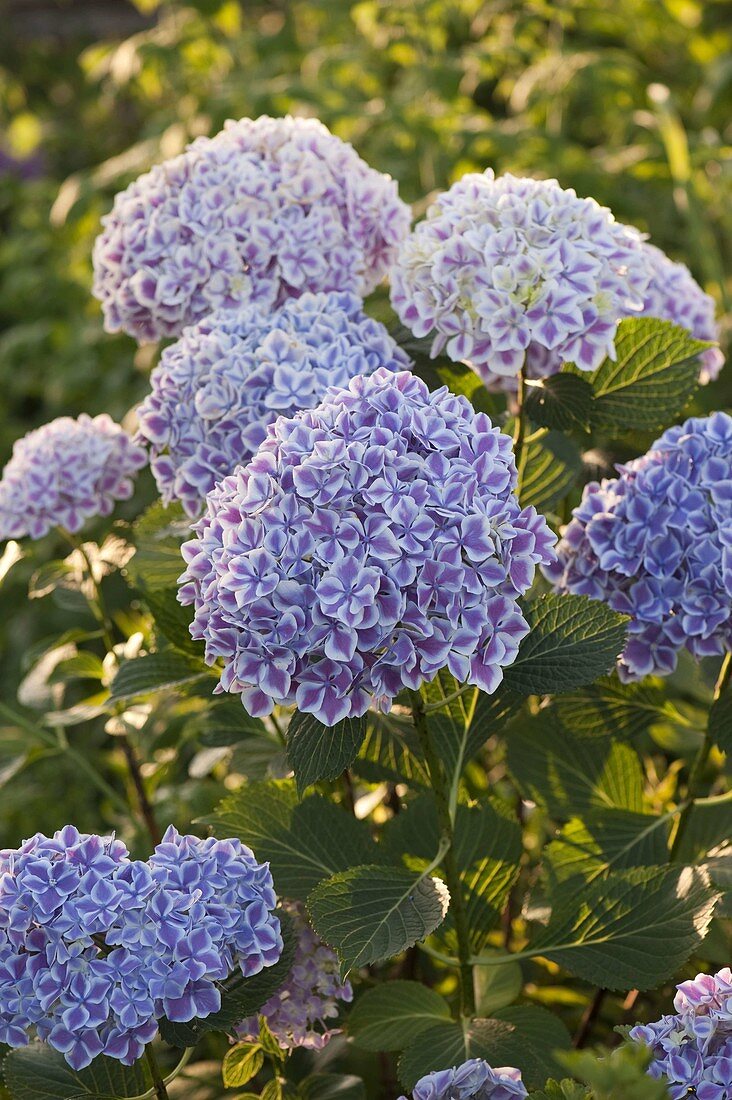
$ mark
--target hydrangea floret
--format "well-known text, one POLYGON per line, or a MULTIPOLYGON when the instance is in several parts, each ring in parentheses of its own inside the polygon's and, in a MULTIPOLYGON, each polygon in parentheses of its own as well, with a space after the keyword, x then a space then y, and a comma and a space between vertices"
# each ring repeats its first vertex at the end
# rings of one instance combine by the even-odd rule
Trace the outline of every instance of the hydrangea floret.
POLYGON ((336 953, 319 938, 306 918, 304 907, 300 903, 286 902, 281 907, 291 916, 297 941, 293 966, 281 988, 263 1005, 258 1015, 243 1021, 236 1030, 240 1039, 256 1041, 259 1035, 259 1018, 264 1017, 270 1032, 284 1051, 301 1047, 312 1050, 322 1050, 340 1029, 330 1023, 339 1016, 339 1002, 348 1003, 354 998, 350 981, 341 981, 339 961, 336 953))
MULTIPOLYGON (((522 1081, 521 1072, 513 1067, 492 1068, 485 1060, 475 1058, 451 1069, 432 1072, 422 1077, 412 1089, 412 1100, 511 1100, 528 1097, 528 1093, 522 1081)), ((399 1100, 408 1100, 403 1096, 399 1100)))
POLYGON ((607 355, 614 356, 614 339, 619 317, 642 310, 650 273, 643 256, 640 233, 615 221, 609 210, 560 187, 555 180, 541 181, 505 175, 496 178, 490 169, 482 174, 468 174, 441 195, 402 244, 391 275, 393 305, 400 318, 418 338, 433 334, 433 355, 444 350, 453 360, 468 360, 488 384, 498 376, 514 380, 526 360, 531 375, 533 359, 539 374, 545 361, 571 361, 584 370, 594 370, 607 355))
POLYGON ((55 526, 76 534, 92 517, 110 515, 117 501, 128 499, 132 494, 136 475, 147 462, 146 451, 106 414, 93 417, 83 414, 77 418, 61 417, 29 433, 15 443, 12 455, 0 478, 0 539, 29 537, 39 539, 55 526))
POLYGON ((248 978, 280 959, 282 941, 271 874, 240 841, 182 836, 171 826, 147 862, 130 860, 126 846, 113 836, 87 835, 68 825, 50 837, 38 833, 18 849, 0 851, 0 1041, 14 1047, 27 1045, 32 1032, 62 1054, 74 1069, 84 1068, 100 1053, 132 1065, 155 1035, 161 1016, 181 1023, 216 1012, 221 1006, 220 983, 237 968, 248 978))
POLYGON ((164 503, 179 499, 190 516, 200 515, 206 497, 217 481, 251 458, 265 438, 267 427, 280 415, 291 416, 299 410, 316 406, 330 387, 343 388, 356 374, 368 374, 380 367, 395 371, 409 368, 410 361, 381 324, 365 315, 360 298, 348 291, 317 294, 306 293, 272 312, 255 305, 228 312, 218 312, 186 330, 181 338, 163 352, 161 361, 152 374, 152 390, 139 411, 140 439, 149 446, 152 470, 164 503))
POLYGON ((102 303, 107 331, 125 331, 141 342, 176 335, 214 310, 235 308, 251 301, 270 309, 306 291, 349 290, 364 296, 382 280, 410 223, 409 209, 399 198, 395 181, 368 166, 350 145, 337 138, 315 119, 261 117, 228 122, 214 138, 199 137, 179 156, 154 167, 117 196, 94 247, 94 293, 102 303))
POLYGON ((318 408, 275 421, 254 460, 223 480, 208 496, 206 514, 194 525, 195 537, 182 546, 187 567, 181 578, 180 601, 195 606, 191 635, 205 641, 207 660, 225 662, 218 690, 239 693, 250 715, 268 715, 276 704, 295 704, 327 725, 364 713, 372 703, 386 710, 404 686, 416 690, 446 666, 457 679, 494 692, 529 628, 516 600, 532 585, 536 566, 551 561, 554 536, 536 509, 519 507, 515 492, 517 476, 510 439, 466 401, 443 388, 432 392, 412 373, 379 370, 369 377, 357 376, 344 390, 332 391, 318 408))
POLYGON ((629 1034, 631 1039, 649 1047, 654 1057, 648 1071, 652 1077, 667 1081, 672 1100, 695 1096, 700 1100, 727 1100, 732 1094, 732 971, 727 966, 713 975, 698 974, 695 979, 681 983, 674 999, 675 1015, 665 1015, 658 1021, 634 1027, 629 1034))
POLYGON ((666 675, 675 669, 679 651, 685 647, 697 658, 719 655, 732 649, 732 417, 720 411, 705 418, 692 418, 667 430, 643 457, 618 466, 619 477, 588 484, 559 545, 557 559, 544 570, 558 590, 587 595, 631 616, 629 639, 617 667, 622 680, 638 680, 651 673, 666 675))

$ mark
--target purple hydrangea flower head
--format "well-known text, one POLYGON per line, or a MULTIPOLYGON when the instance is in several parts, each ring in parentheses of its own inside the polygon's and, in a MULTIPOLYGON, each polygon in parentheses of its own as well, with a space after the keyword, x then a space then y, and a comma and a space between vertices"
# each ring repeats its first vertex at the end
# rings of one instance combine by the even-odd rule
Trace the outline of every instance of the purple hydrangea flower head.
MULTIPOLYGON (((413 1088, 411 1100, 513 1100, 527 1097, 528 1093, 522 1081, 520 1071, 512 1067, 493 1068, 483 1060, 478 1058, 469 1060, 457 1067, 446 1070, 432 1072, 422 1077, 413 1088)), ((399 1100, 408 1100, 405 1096, 399 1100)))
POLYGON ((336 953, 318 937, 307 920, 303 906, 297 903, 287 902, 282 906, 292 918, 297 944, 292 968, 284 984, 261 1008, 259 1014, 243 1021, 236 1029, 239 1038, 254 1041, 259 1038, 259 1016, 264 1018, 270 1031, 283 1050, 290 1050, 299 1047, 320 1051, 340 1029, 328 1023, 338 1017, 340 1002, 350 1003, 353 996, 351 983, 340 979, 339 962, 336 953))
POLYGON ((634 1027, 629 1034, 631 1039, 650 1048, 653 1058, 648 1071, 651 1076, 668 1082, 671 1100, 681 1100, 691 1095, 701 1100, 728 1100, 732 1093, 732 971, 726 967, 713 975, 697 974, 696 979, 678 984, 674 1004, 676 1015, 666 1015, 656 1022, 634 1027))
POLYGON ((720 411, 705 418, 694 418, 667 430, 643 457, 618 467, 619 477, 588 484, 558 547, 558 558, 544 570, 557 589, 591 596, 631 616, 629 639, 617 667, 623 681, 638 680, 649 674, 666 675, 675 669, 679 650, 685 647, 697 658, 719 655, 732 649, 732 417, 720 411))
POLYGON ((314 119, 264 117, 228 122, 217 136, 197 138, 183 154, 151 169, 117 196, 94 247, 94 293, 102 303, 107 331, 126 331, 140 342, 176 335, 214 310, 236 308, 251 301, 269 309, 306 291, 349 290, 365 296, 382 280, 411 221, 408 207, 399 199, 396 182, 368 166, 353 149, 314 119))
POLYGON ((360 298, 349 292, 305 293, 272 311, 255 305, 211 315, 201 323, 185 330, 183 336, 163 353, 161 361, 152 374, 152 391, 139 410, 140 438, 149 445, 152 469, 164 502, 180 499, 189 515, 199 516, 207 493, 219 479, 248 461, 265 438, 268 425, 280 415, 291 416, 297 411, 317 405, 329 387, 343 388, 354 375, 371 373, 380 366, 397 372, 410 366, 410 361, 381 324, 364 314, 360 298))
POLYGON ((583 370, 595 369, 606 355, 614 356, 614 337, 619 317, 641 310, 650 279, 638 232, 615 221, 610 212, 591 199, 579 198, 574 191, 561 189, 557 182, 517 178, 509 174, 496 178, 491 171, 466 175, 440 196, 401 246, 391 275, 392 303, 402 322, 418 337, 434 334, 433 355, 445 350, 452 360, 468 360, 488 384, 500 377, 515 381, 523 363, 554 361, 573 361, 583 370))
POLYGON ((510 440, 464 399, 443 388, 432 393, 410 372, 392 373, 382 368, 369 376, 355 376, 346 389, 330 392, 319 407, 273 423, 255 458, 226 478, 208 495, 206 514, 194 525, 195 537, 182 546, 186 569, 181 578, 180 601, 195 606, 192 635, 205 641, 208 661, 224 660, 219 689, 239 693, 249 714, 265 715, 277 704, 294 704, 329 725, 364 713, 372 703, 386 710, 403 687, 417 689, 446 665, 455 677, 494 692, 529 628, 516 601, 531 585, 537 563, 551 561, 554 536, 534 508, 520 508, 515 494, 516 472, 510 440))
POLYGON ((216 1012, 222 1004, 219 983, 238 967, 246 977, 279 960, 282 943, 271 874, 238 840, 202 840, 169 830, 148 862, 130 861, 125 845, 113 837, 87 836, 69 825, 50 838, 38 833, 16 850, 0 851, 0 1041, 14 1047, 26 1045, 32 1032, 64 1056, 73 1069, 82 1069, 101 1053, 132 1065, 155 1035, 162 1015, 181 1023, 216 1012))
POLYGON ((75 533, 92 517, 110 515, 116 501, 128 499, 132 493, 135 476, 147 462, 146 451, 106 414, 92 418, 83 413, 78 419, 61 417, 29 433, 15 443, 12 455, 0 478, 0 539, 30 537, 38 540, 56 525, 75 533))

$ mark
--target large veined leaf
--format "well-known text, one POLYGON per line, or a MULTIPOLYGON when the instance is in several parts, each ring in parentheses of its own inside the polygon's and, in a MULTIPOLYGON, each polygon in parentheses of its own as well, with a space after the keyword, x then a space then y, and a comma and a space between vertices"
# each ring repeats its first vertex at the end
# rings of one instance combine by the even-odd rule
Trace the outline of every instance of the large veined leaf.
POLYGON ((666 700, 663 690, 656 685, 647 682, 624 684, 614 674, 570 693, 553 698, 551 709, 563 727, 577 737, 592 737, 612 735, 614 739, 622 738, 627 740, 644 733, 654 724, 674 715, 673 710, 666 700))
POLYGON ((674 861, 684 864, 704 862, 709 853, 728 843, 730 839, 732 816, 732 791, 718 796, 696 799, 689 809, 683 833, 674 853, 674 861))
POLYGON ((570 1037, 564 1024, 552 1013, 534 1006, 511 1006, 496 1012, 493 1018, 437 1024, 422 1032, 408 1045, 399 1061, 399 1078, 405 1088, 411 1090, 419 1078, 431 1071, 450 1068, 473 1058, 483 1058, 494 1066, 508 1065, 521 1066, 524 1081, 530 1086, 544 1082, 549 1074, 557 1072, 558 1066, 552 1052, 570 1047, 570 1037))
POLYGON ((111 685, 111 701, 125 701, 155 692, 186 687, 204 679, 213 677, 211 671, 200 664, 175 651, 167 651, 140 657, 126 661, 121 665, 111 685))
POLYGON ((558 889, 550 920, 531 943, 530 954, 543 956, 557 963, 574 975, 604 988, 623 990, 633 988, 643 990, 653 988, 676 973, 701 943, 709 927, 717 897, 705 872, 696 868, 654 867, 617 871, 588 885, 582 878, 563 883, 558 889))
POLYGON ((598 431, 625 432, 629 430, 659 431, 677 419, 697 388, 700 367, 699 358, 710 343, 694 339, 686 329, 667 321, 648 317, 625 319, 619 325, 615 341, 616 360, 606 359, 595 372, 581 375, 593 386, 594 398, 590 412, 591 426, 598 431))
POLYGON ((367 720, 365 716, 360 718, 345 718, 332 727, 327 727, 310 714, 296 712, 291 719, 287 732, 287 756, 294 773, 299 793, 319 780, 331 780, 336 778, 354 762, 366 734, 367 720))
POLYGON ((177 598, 177 588, 142 588, 143 597, 152 615, 157 629, 172 647, 202 659, 204 651, 203 642, 192 639, 189 628, 193 618, 193 609, 180 604, 177 598))
POLYGON ((541 427, 552 428, 564 431, 575 428, 589 432, 590 422, 590 412, 594 397, 592 386, 578 374, 564 372, 555 374, 539 380, 527 382, 527 387, 524 408, 530 419, 541 427))
POLYGON ((574 690, 609 672, 625 644, 627 617, 611 610, 604 604, 584 596, 551 593, 523 608, 532 630, 522 643, 516 661, 505 672, 505 682, 508 687, 521 694, 555 694, 574 690))
POLYGON ((131 1067, 124 1067, 118 1060, 99 1056, 85 1070, 75 1071, 69 1066, 62 1055, 43 1043, 36 1041, 26 1047, 12 1051, 3 1062, 5 1081, 12 1100, 82 1100, 88 1096, 99 1100, 117 1100, 137 1096, 146 1091, 150 1083, 144 1064, 139 1062, 131 1067))
POLYGON ((442 923, 449 905, 449 894, 442 881, 425 872, 418 874, 405 869, 383 866, 367 865, 337 874, 319 885, 309 896, 307 904, 314 927, 320 936, 338 952, 344 974, 354 968, 393 957, 428 936, 442 923))
POLYGON ((713 703, 710 709, 708 720, 708 732, 713 741, 727 754, 732 754, 732 685, 728 685, 726 689, 713 703))
POLYGON ((359 864, 378 862, 381 857, 379 849, 370 836, 368 825, 321 796, 312 795, 299 802, 293 782, 270 782, 249 784, 221 802, 213 815, 204 820, 218 835, 238 837, 253 849, 259 859, 269 861, 277 890, 282 896, 303 899, 321 881, 359 864))
POLYGON ((353 765, 353 770, 368 781, 375 782, 386 780, 396 783, 406 781, 415 786, 430 786, 425 764, 417 741, 416 732, 410 715, 393 710, 387 714, 373 711, 369 712, 366 736, 357 759, 353 765))
POLYGON ((180 549, 182 541, 190 536, 190 520, 185 515, 181 505, 177 502, 167 507, 157 501, 133 524, 133 535, 136 551, 126 568, 133 582, 149 590, 174 588, 184 568, 184 564, 180 549))
POLYGON ((298 1090, 303 1100, 366 1100, 366 1090, 364 1082, 361 1078, 350 1074, 320 1073, 314 1073, 300 1081, 298 1090))
POLYGON ((643 814, 621 809, 609 808, 602 810, 591 810, 582 818, 572 818, 544 851, 554 881, 561 882, 579 875, 589 882, 612 870, 622 870, 630 867, 661 866, 669 861, 668 841, 674 814, 643 814))
POLYGON ((525 795, 548 809, 551 815, 562 821, 591 809, 616 808, 638 812, 643 810, 643 775, 638 755, 632 747, 609 737, 589 739, 573 739, 549 721, 543 721, 540 713, 514 726, 506 742, 508 767, 525 795))
POLYGON ((519 464, 519 499, 523 507, 532 505, 542 512, 550 511, 557 503, 563 499, 574 485, 582 468, 580 452, 572 440, 558 431, 549 431, 523 448, 519 464))
POLYGON ((443 997, 433 989, 418 982, 396 980, 386 982, 366 991, 360 998, 348 1017, 347 1030, 358 1046, 370 1051, 384 1051, 401 1050, 417 1035, 438 1022, 451 1020, 450 1007, 443 997))

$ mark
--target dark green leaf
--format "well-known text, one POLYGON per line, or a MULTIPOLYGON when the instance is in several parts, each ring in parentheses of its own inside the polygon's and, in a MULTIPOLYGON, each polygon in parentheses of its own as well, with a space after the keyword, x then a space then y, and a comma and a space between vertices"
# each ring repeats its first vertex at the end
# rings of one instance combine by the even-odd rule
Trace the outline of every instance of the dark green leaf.
POLYGON ((165 507, 160 501, 150 507, 133 525, 132 536, 137 550, 127 566, 127 572, 134 583, 147 591, 174 588, 184 568, 180 547, 183 540, 190 537, 190 520, 185 515, 181 506, 177 503, 165 507))
POLYGON ((212 675, 208 669, 173 650, 140 657, 123 662, 111 685, 111 697, 113 701, 122 701, 161 691, 185 687, 212 675))
POLYGON ((444 919, 449 903, 449 895, 443 883, 427 874, 420 874, 393 867, 366 865, 341 872, 322 883, 308 896, 308 909, 314 926, 319 935, 338 952, 344 973, 354 968, 391 958, 431 934, 444 919))
POLYGON ((539 439, 534 440, 523 448, 519 466, 519 499, 523 507, 533 505, 538 511, 547 512, 563 499, 574 485, 582 468, 582 462, 579 450, 572 440, 558 431, 550 431, 539 439))
POLYGON ((366 1090, 364 1082, 359 1077, 350 1074, 316 1073, 310 1075, 300 1082, 299 1089, 302 1100, 366 1100, 366 1090))
POLYGON ((319 780, 331 780, 336 778, 354 762, 366 734, 367 718, 345 718, 332 727, 325 726, 312 715, 296 711, 291 719, 287 732, 287 756, 294 773, 297 786, 300 793, 319 780))
POLYGON ((410 715, 393 710, 387 714, 369 711, 367 733, 358 757, 353 766, 354 772, 371 782, 390 781, 396 783, 406 781, 419 786, 430 786, 426 770, 417 741, 415 729, 410 715))
POLYGON ((523 974, 519 962, 510 961, 492 966, 475 966, 474 971, 474 986, 477 1016, 487 1017, 512 1004, 520 996, 523 986, 523 974))
POLYGON ((101 1056, 96 1058, 88 1068, 77 1072, 69 1066, 62 1055, 41 1042, 33 1041, 29 1046, 12 1051, 3 1062, 6 1083, 13 1100, 78 1100, 90 1096, 98 1100, 122 1100, 126 1097, 133 1097, 145 1092, 149 1085, 149 1078, 142 1062, 125 1068, 119 1061, 101 1056))
POLYGON ((650 726, 667 718, 670 714, 662 689, 646 682, 627 684, 621 683, 615 674, 574 692, 559 696, 552 701, 552 710, 563 727, 574 736, 585 737, 607 736, 610 730, 614 738, 620 737, 629 740, 647 731, 650 726))
POLYGON ((312 794, 299 803, 293 782, 268 782, 249 784, 220 803, 214 815, 204 820, 220 835, 238 837, 255 851, 260 860, 269 860, 278 892, 286 897, 303 899, 320 882, 338 872, 367 862, 376 863, 381 858, 379 849, 370 836, 368 824, 320 796, 312 794))
MULTIPOLYGON (((647 1071, 651 1056, 650 1050, 642 1044, 629 1042, 609 1053, 596 1054, 588 1051, 576 1051, 563 1053, 558 1057, 562 1064, 591 1089, 591 1096, 596 1100, 665 1100, 669 1097, 667 1082, 649 1077, 647 1071)), ((576 1094, 570 1090, 555 1095, 573 1100, 576 1094)))
POLYGON ((592 1100, 592 1096, 586 1087, 571 1079, 567 1078, 560 1081, 550 1079, 541 1091, 531 1093, 531 1100, 592 1100))
POLYGON ((708 721, 708 732, 713 741, 727 754, 732 754, 732 684, 727 687, 713 703, 710 709, 708 721))
POLYGON ((348 1018, 347 1030, 358 1046, 370 1051, 384 1051, 401 1050, 418 1034, 441 1020, 451 1020, 450 1006, 440 994, 427 986, 413 981, 392 980, 367 990, 356 1003, 348 1018))
POLYGON ((623 870, 631 867, 660 866, 669 862, 668 841, 674 814, 655 815, 638 813, 620 809, 608 808, 603 810, 591 810, 582 818, 572 818, 544 851, 554 880, 560 882, 579 875, 589 882, 611 870, 623 870))
POLYGON ((525 411, 531 420, 538 426, 566 431, 575 428, 585 431, 589 431, 590 419, 590 412, 593 401, 593 390, 591 385, 583 378, 573 373, 558 373, 537 381, 528 382, 524 406, 525 411))
POLYGON ((177 649, 201 659, 203 655, 203 643, 192 639, 189 628, 193 617, 191 608, 182 606, 177 599, 177 589, 143 589, 143 597, 160 632, 169 643, 177 649))
POLYGON ((627 617, 613 611, 604 604, 584 596, 551 593, 523 608, 532 630, 522 643, 515 663, 505 671, 506 686, 521 694, 553 694, 570 691, 589 683, 610 670, 625 645, 627 617))

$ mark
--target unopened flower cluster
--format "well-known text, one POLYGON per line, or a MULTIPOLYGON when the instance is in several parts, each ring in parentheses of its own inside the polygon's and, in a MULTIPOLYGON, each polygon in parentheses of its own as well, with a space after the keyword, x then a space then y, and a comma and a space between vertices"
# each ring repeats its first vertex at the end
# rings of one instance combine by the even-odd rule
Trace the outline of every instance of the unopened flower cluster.
POLYGON ((720 411, 706 418, 692 418, 667 430, 645 456, 618 467, 619 477, 588 485, 558 548, 558 560, 544 570, 557 588, 603 600, 615 610, 631 615, 630 636, 617 670, 623 680, 636 680, 652 673, 666 675, 675 669, 679 650, 685 646, 696 658, 718 655, 732 648, 732 417, 720 411))
POLYGON ((328 1023, 339 1016, 339 1002, 349 1003, 353 996, 351 983, 340 979, 339 961, 335 952, 318 937, 307 920, 303 906, 297 903, 284 903, 283 907, 291 916, 297 938, 296 950, 292 968, 284 984, 261 1008, 258 1015, 244 1021, 235 1029, 241 1039, 256 1041, 259 1035, 259 1017, 264 1017, 270 1031, 284 1051, 300 1047, 319 1051, 341 1030, 328 1023))
POLYGON ((491 170, 464 176, 440 197, 402 245, 392 275, 392 302, 403 323, 419 338, 434 333, 433 355, 444 349, 453 360, 468 360, 488 383, 501 376, 515 379, 526 358, 530 374, 532 361, 571 361, 584 370, 595 369, 606 355, 614 355, 614 339, 619 317, 642 309, 650 273, 643 257, 640 233, 615 221, 610 212, 591 199, 579 198, 573 190, 563 190, 556 182, 521 179, 508 174, 495 178, 491 170))
POLYGON ((537 563, 550 561, 554 537, 534 508, 520 508, 515 495, 516 471, 509 437, 445 388, 431 393, 422 381, 408 372, 392 374, 382 368, 369 377, 355 377, 344 391, 332 391, 318 408, 275 422, 254 460, 225 479, 209 494, 206 513, 194 527, 196 537, 182 546, 187 564, 178 598, 195 606, 192 635, 205 641, 208 661, 225 661, 219 689, 241 693, 244 706, 253 715, 269 714, 275 704, 295 704, 328 725, 365 712, 372 702, 385 709, 404 686, 416 689, 446 665, 455 677, 494 692, 529 628, 516 601, 531 585, 537 563))
MULTIPOLYGON (((482 1059, 471 1059, 455 1068, 429 1073, 418 1081, 412 1092, 412 1100, 513 1100, 527 1097, 528 1093, 522 1081, 520 1071, 512 1067, 493 1068, 482 1059)), ((405 1096, 399 1100, 408 1100, 405 1096)))
POLYGON ((654 1057, 648 1071, 652 1077, 667 1081, 672 1100, 694 1096, 699 1100, 728 1100, 732 1093, 732 971, 726 967, 713 975, 699 974, 696 978, 678 985, 674 1003, 676 1015, 665 1015, 658 1021, 645 1025, 638 1025, 630 1031, 630 1038, 649 1047, 654 1057))
POLYGON ((299 410, 317 405, 329 387, 343 387, 357 374, 370 374, 380 366, 395 371, 406 369, 411 363, 380 323, 364 314, 360 298, 348 291, 301 295, 271 313, 253 305, 228 313, 222 311, 187 329, 179 340, 163 352, 161 363, 152 373, 152 391, 139 410, 140 436, 150 447, 152 469, 164 503, 179 498, 190 515, 200 515, 206 495, 218 480, 251 458, 265 438, 268 425, 279 415, 291 416, 299 410))
POLYGON ((237 967, 248 977, 277 962, 282 950, 279 921, 273 912, 276 900, 268 864, 258 864, 251 851, 236 840, 201 839, 180 835, 171 827, 148 861, 130 861, 124 844, 115 838, 82 834, 69 825, 50 838, 38 833, 17 850, 0 851, 0 1041, 14 1047, 26 1045, 32 1032, 62 1054, 74 1069, 84 1068, 100 1053, 132 1065, 156 1034, 159 1017, 181 1022, 210 1015, 221 1007, 219 983, 237 967))
POLYGON ((15 443, 12 455, 0 478, 0 539, 30 537, 37 540, 56 525, 76 534, 91 517, 110 515, 116 501, 128 499, 132 495, 134 478, 147 461, 145 450, 134 442, 128 434, 105 413, 93 418, 83 413, 79 418, 61 417, 29 433, 15 443))
POLYGON ((342 289, 365 295, 381 281, 410 222, 409 208, 399 199, 395 181, 368 166, 353 149, 315 120, 264 117, 229 122, 217 136, 197 138, 182 155, 154 167, 117 196, 94 248, 94 293, 101 301, 108 331, 126 331, 140 342, 175 335, 213 310, 234 308, 252 300, 268 309, 306 291, 342 289))

